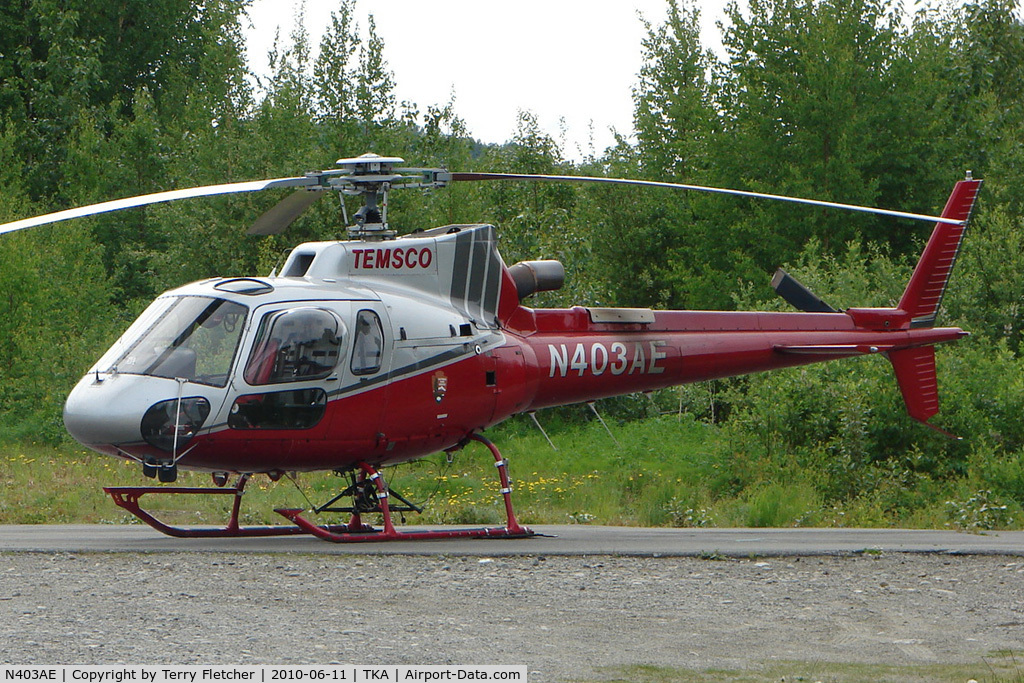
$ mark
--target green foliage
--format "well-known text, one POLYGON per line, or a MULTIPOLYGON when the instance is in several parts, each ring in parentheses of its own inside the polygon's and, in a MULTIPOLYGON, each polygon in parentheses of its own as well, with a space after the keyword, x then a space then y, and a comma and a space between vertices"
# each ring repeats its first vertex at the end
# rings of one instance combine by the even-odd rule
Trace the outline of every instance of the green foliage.
POLYGON ((320 56, 313 68, 315 99, 317 117, 322 121, 338 124, 352 120, 354 116, 353 95, 351 83, 355 80, 355 65, 350 63, 359 39, 357 27, 353 20, 354 0, 346 0, 340 4, 338 12, 332 12, 330 26, 323 36, 320 43, 320 56))
MULTIPOLYGON (((1017 416, 1024 407, 1021 360, 1007 348, 1006 340, 983 337, 939 350, 938 364, 945 410, 938 419, 943 426, 966 440, 952 441, 920 427, 907 418, 888 363, 880 358, 825 363, 729 381, 722 400, 732 407, 724 429, 761 461, 761 465, 792 469, 791 478, 811 484, 826 504, 847 505, 869 490, 887 514, 903 515, 906 510, 918 509, 940 483, 968 476, 999 494, 1016 495, 1024 492, 1013 488, 1020 478, 994 476, 993 467, 1013 469, 1013 458, 1004 455, 993 462, 993 453, 1016 453, 1022 448, 1022 435, 1017 416)), ((836 306, 847 306, 859 301, 876 306, 892 306, 909 274, 909 267, 898 265, 877 248, 865 252, 853 242, 841 258, 822 256, 819 245, 812 241, 789 271, 836 306)), ((747 287, 736 297, 740 306, 757 306, 753 287, 747 287)), ((764 308, 778 308, 781 304, 770 302, 764 308)), ((737 484, 742 487, 750 482, 742 479, 737 484)))
POLYGON ((767 483, 751 491, 741 505, 743 511, 742 526, 755 527, 771 527, 802 526, 814 521, 814 514, 821 506, 819 495, 807 484, 787 485, 767 483))
MULTIPOLYGON (((721 289, 723 261, 730 259, 718 249, 717 225, 703 214, 710 204, 706 197, 675 192, 611 187, 589 188, 581 217, 592 232, 596 271, 606 283, 606 300, 617 305, 710 308, 729 304, 721 289)), ((705 184, 715 164, 715 146, 720 127, 708 73, 714 57, 699 45, 699 10, 673 2, 669 3, 667 23, 658 27, 647 25, 647 36, 643 43, 644 62, 634 94, 634 117, 638 142, 634 148, 624 141, 610 151, 606 162, 610 175, 705 184)))
POLYGON ((1008 527, 1014 522, 1007 505, 993 500, 991 491, 978 491, 965 501, 947 501, 946 505, 953 523, 957 528, 968 531, 982 531, 1008 527))
POLYGON ((1011 213, 1007 206, 993 206, 989 204, 973 223, 958 264, 958 272, 949 289, 946 307, 951 318, 989 340, 1005 340, 1008 348, 1016 354, 1020 352, 1024 330, 1024 288, 1021 284, 1020 273, 1024 272, 1024 223, 1019 215, 1011 213))
POLYGON ((116 336, 115 329, 120 323, 107 300, 108 282, 102 267, 99 249, 87 233, 50 228, 30 234, 13 234, 0 245, 0 413, 0 433, 8 437, 29 437, 36 440, 55 441, 62 438, 61 406, 67 392, 88 368, 97 349, 110 344, 116 336))
MULTIPOLYGON (((1020 528, 1022 509, 1012 493, 992 485, 995 477, 1011 474, 1021 486, 1024 456, 994 460, 978 458, 978 465, 989 468, 984 474, 975 471, 940 482, 912 483, 895 468, 878 470, 878 476, 849 497, 829 500, 828 474, 751 454, 726 428, 701 423, 684 414, 651 418, 612 426, 615 442, 598 423, 547 426, 557 451, 524 418, 516 418, 491 433, 508 459, 519 520, 529 524, 590 524, 728 527, 857 526, 861 527, 920 526, 962 528, 972 530, 1020 528)), ((0 523, 130 523, 130 519, 104 496, 101 486, 138 483, 138 465, 67 446, 54 447, 33 443, 27 433, 22 443, 0 446, 0 479, 10 484, 0 506, 0 523)), ((491 455, 480 445, 470 445, 450 462, 442 454, 387 470, 390 486, 426 509, 422 516, 409 516, 410 524, 500 523, 505 513, 491 455)), ((245 524, 279 523, 272 509, 324 502, 348 483, 331 473, 310 473, 272 483, 263 477, 253 478, 242 505, 245 524)), ((196 497, 185 514, 180 500, 155 496, 145 502, 173 523, 223 524, 230 510, 221 497, 196 497)), ((209 486, 206 473, 182 472, 180 485, 209 486)))
MULTIPOLYGON (((526 504, 535 520, 689 525, 946 524, 970 528, 1018 524, 1024 493, 1024 370, 1022 366, 1024 154, 1024 30, 1014 2, 997 0, 916 9, 909 23, 896 0, 757 0, 729 7, 722 59, 700 44, 697 3, 670 0, 665 23, 644 25, 643 62, 633 94, 636 137, 574 164, 532 112, 522 111, 507 144, 473 141, 454 101, 398 102, 384 35, 355 21, 356 0, 341 0, 322 36, 309 36, 301 24, 272 48, 270 76, 251 86, 242 41, 243 0, 95 3, 37 0, 0 7, 0 220, 178 187, 292 175, 367 151, 405 157, 411 164, 464 170, 603 175, 716 185, 936 213, 952 182, 968 168, 988 182, 941 312, 946 321, 972 331, 973 339, 938 351, 943 413, 935 420, 964 440, 951 441, 908 420, 889 365, 882 357, 843 361, 605 401, 601 409, 625 447, 594 447, 607 438, 586 408, 566 407, 543 415, 563 449, 589 456, 553 460, 525 420, 501 428, 526 464, 526 504)), ((458 184, 434 194, 396 193, 390 207, 392 224, 404 232, 446 224, 488 222, 498 226, 506 261, 555 257, 567 266, 565 289, 536 296, 531 306, 605 305, 787 310, 768 286, 768 274, 780 263, 836 308, 893 305, 905 285, 927 229, 888 219, 719 196, 617 187, 497 183, 458 184)), ((269 193, 178 202, 0 237, 0 440, 61 440, 60 401, 87 366, 157 292, 208 276, 268 273, 298 241, 339 238, 344 225, 337 202, 319 202, 283 236, 244 237, 244 228, 282 197, 269 193)), ((447 521, 489 520, 500 512, 477 499, 490 479, 470 470, 428 483, 449 501, 437 515, 447 521)))
POLYGON ((638 161, 642 172, 654 177, 668 176, 681 181, 700 178, 709 167, 708 144, 717 124, 707 75, 714 57, 700 45, 699 10, 669 2, 666 23, 657 27, 646 24, 647 36, 643 42, 644 60, 635 94, 635 122, 641 155, 638 161))

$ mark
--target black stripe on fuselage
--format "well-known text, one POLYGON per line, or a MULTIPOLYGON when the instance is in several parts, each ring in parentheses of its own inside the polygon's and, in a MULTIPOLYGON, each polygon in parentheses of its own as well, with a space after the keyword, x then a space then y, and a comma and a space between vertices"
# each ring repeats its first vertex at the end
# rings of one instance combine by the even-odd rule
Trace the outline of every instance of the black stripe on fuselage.
POLYGON ((466 309, 466 291, 467 279, 469 274, 473 235, 473 231, 464 231, 456 235, 455 253, 451 285, 450 299, 452 303, 459 311, 468 316, 466 309))
POLYGON ((399 368, 383 372, 375 376, 361 379, 357 382, 327 393, 329 398, 374 386, 394 379, 416 374, 421 371, 456 360, 463 356, 471 356, 476 354, 473 344, 467 342, 436 355, 399 368))

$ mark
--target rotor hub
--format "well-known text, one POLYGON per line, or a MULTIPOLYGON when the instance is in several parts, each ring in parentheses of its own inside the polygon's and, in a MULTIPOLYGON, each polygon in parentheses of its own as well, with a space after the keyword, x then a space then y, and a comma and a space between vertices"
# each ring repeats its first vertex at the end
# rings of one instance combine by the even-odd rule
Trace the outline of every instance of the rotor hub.
POLYGON ((398 233, 388 227, 387 215, 389 191, 395 187, 427 189, 445 187, 450 179, 450 174, 442 169, 427 169, 397 168, 396 164, 404 163, 403 158, 382 156, 372 153, 367 153, 355 158, 339 159, 336 163, 340 168, 339 174, 331 178, 330 184, 344 194, 363 196, 364 204, 354 215, 355 223, 347 228, 350 238, 373 241, 394 239, 398 233))

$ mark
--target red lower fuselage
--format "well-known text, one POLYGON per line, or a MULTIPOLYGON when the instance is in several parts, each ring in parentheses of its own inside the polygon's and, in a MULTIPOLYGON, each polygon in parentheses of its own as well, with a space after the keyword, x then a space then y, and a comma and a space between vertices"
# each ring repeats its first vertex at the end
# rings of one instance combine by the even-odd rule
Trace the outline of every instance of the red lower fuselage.
POLYGON ((523 310, 514 318, 522 330, 506 331, 505 345, 380 385, 367 391, 330 400, 324 418, 311 430, 257 432, 220 429, 197 437, 181 464, 190 468, 245 472, 350 468, 361 462, 380 466, 406 461, 459 445, 468 435, 526 411, 707 380, 802 365, 825 360, 916 347, 954 340, 966 334, 958 328, 879 330, 859 328, 849 314, 674 311, 655 312, 654 323, 591 323, 588 308, 561 310, 523 310))

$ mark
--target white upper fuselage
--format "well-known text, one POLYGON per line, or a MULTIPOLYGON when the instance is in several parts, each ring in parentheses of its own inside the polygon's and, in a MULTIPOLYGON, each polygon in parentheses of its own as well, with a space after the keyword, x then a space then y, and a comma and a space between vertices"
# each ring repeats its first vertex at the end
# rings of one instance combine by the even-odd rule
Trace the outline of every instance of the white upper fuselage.
MULTIPOLYGON (((173 451, 166 456, 178 459, 194 436, 234 429, 251 430, 250 437, 265 436, 270 425, 241 423, 238 415, 267 395, 279 403, 327 403, 372 391, 415 374, 430 372, 501 345, 504 338, 495 319, 502 264, 493 245, 493 228, 487 225, 443 228, 415 237, 383 242, 321 242, 295 247, 278 277, 210 279, 169 291, 158 298, 82 379, 66 401, 65 424, 80 442, 102 451, 140 459, 163 459, 145 433, 154 406, 167 404, 167 413, 183 399, 206 403, 200 428, 186 435, 187 427, 169 422, 148 429, 182 434, 160 441, 173 451), (307 379, 291 366, 287 375, 261 374, 255 367, 275 321, 288 312, 310 312, 336 321, 332 367, 320 366, 315 377, 307 379), (188 328, 163 335, 174 339, 149 339, 181 307, 172 302, 187 300, 192 308, 202 309, 209 302, 223 302, 218 310, 236 314, 220 345, 200 339, 211 327, 221 331, 226 324, 214 316, 188 328), (359 327, 366 317, 374 320, 382 332, 374 342, 375 366, 358 359, 359 327), (220 357, 223 370, 210 371, 204 355, 220 357)), ((306 420, 291 425, 310 430, 306 420)))

